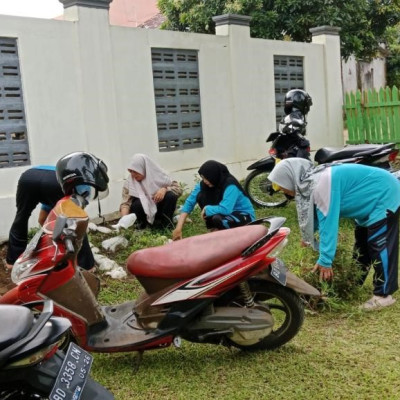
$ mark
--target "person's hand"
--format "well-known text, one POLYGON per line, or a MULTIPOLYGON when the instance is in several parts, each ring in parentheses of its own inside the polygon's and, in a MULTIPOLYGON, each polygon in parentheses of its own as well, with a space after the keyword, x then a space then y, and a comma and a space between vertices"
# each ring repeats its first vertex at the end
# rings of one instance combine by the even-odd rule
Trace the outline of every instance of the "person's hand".
POLYGON ((310 243, 306 242, 302 240, 300 242, 300 246, 303 247, 310 247, 310 243))
POLYGON ((206 210, 205 212, 206 207, 204 207, 201 212, 201 215, 202 219, 206 219, 206 210))
POLYGON ((317 263, 316 263, 312 270, 314 273, 319 271, 320 276, 320 280, 325 281, 327 281, 332 280, 333 276, 333 271, 331 267, 327 268, 322 266, 317 263))
POLYGON ((164 198, 167 192, 167 188, 161 188, 154 194, 153 199, 155 203, 157 203, 161 202, 164 198))
POLYGON ((174 241, 181 240, 182 238, 182 229, 178 228, 177 228, 173 230, 172 235, 172 240, 174 241))

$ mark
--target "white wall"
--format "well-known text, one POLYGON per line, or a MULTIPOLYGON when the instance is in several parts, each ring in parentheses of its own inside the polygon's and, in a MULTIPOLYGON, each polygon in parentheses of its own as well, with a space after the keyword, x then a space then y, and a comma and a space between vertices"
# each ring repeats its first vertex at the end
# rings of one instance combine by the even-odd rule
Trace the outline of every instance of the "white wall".
MULTIPOLYGON (((343 144, 341 100, 340 57, 332 64, 332 54, 336 57, 340 38, 327 35, 317 36, 313 43, 285 42, 250 38, 248 27, 231 26, 217 32, 217 36, 109 26, 107 10, 74 6, 66 10, 63 21, 4 16, 0 15, 0 36, 18 38, 18 44, 32 165, 53 164, 64 154, 78 150, 90 151, 106 161, 110 172, 110 195, 102 204, 104 214, 119 208, 120 193, 128 160, 133 153, 142 152, 157 160, 175 178, 192 186, 197 168, 208 159, 215 159, 228 164, 230 170, 240 179, 247 174, 246 167, 256 159, 266 155, 267 147, 265 140, 269 132, 275 130, 274 77, 273 55, 295 55, 304 57, 305 77, 305 88, 312 96, 314 104, 309 114, 308 135, 314 150, 324 145, 339 145, 343 144), (159 153, 158 143, 151 62, 151 47, 199 49, 201 105, 204 147, 197 149, 159 153)), ((14 198, 18 178, 25 167, 0 169, 1 186, 0 191, 0 240, 6 238, 15 213, 14 198)), ((89 206, 90 216, 96 216, 97 207, 89 206)), ((35 225, 35 215, 30 222, 35 225)))
POLYGON ((351 92, 355 92, 359 89, 362 91, 372 89, 378 90, 381 88, 386 86, 386 62, 384 58, 374 58, 370 63, 358 61, 352 56, 346 61, 342 61, 343 93, 351 92), (358 88, 358 81, 359 79, 362 87, 358 88))

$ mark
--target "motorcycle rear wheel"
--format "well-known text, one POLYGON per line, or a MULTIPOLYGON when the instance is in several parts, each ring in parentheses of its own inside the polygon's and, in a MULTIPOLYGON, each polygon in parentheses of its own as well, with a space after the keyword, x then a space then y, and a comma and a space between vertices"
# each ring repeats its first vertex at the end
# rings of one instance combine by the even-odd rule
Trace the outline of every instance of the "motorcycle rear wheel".
MULTIPOLYGON (((283 345, 289 341, 299 332, 304 320, 304 306, 299 296, 293 290, 271 282, 259 280, 253 280, 248 282, 255 302, 268 307, 274 319, 274 325, 271 333, 255 344, 245 345, 237 343, 230 338, 226 337, 227 342, 231 345, 240 349, 249 351, 258 350, 273 350, 283 345)), ((222 299, 226 306, 230 306, 245 307, 242 295, 238 289, 230 292, 222 299)))
POLYGON ((246 193, 254 204, 263 207, 280 207, 285 206, 288 200, 283 192, 279 191, 275 191, 271 182, 267 179, 272 169, 270 170, 253 170, 246 178, 244 184, 244 189, 246 193))

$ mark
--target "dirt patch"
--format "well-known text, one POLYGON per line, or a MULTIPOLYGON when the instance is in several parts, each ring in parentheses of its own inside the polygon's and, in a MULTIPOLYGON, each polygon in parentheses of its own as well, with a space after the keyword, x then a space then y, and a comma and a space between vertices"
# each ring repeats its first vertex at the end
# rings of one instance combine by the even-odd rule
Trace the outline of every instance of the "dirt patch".
POLYGON ((10 270, 6 267, 5 259, 6 257, 7 248, 7 244, 2 244, 4 245, 0 245, 0 296, 2 295, 13 287, 14 285, 11 280, 10 270))

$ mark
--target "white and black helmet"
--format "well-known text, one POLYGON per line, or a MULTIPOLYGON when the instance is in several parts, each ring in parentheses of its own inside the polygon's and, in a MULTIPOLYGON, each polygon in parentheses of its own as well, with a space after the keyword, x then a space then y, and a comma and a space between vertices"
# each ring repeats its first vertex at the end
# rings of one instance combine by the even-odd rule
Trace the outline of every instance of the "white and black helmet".
POLYGON ((107 173, 108 169, 105 163, 92 154, 85 152, 74 152, 64 156, 56 163, 56 173, 57 179, 63 190, 66 195, 76 193, 81 194, 78 189, 87 188, 94 188, 95 190, 92 197, 97 198, 101 192, 104 194, 108 193, 108 185, 109 179, 107 173))

